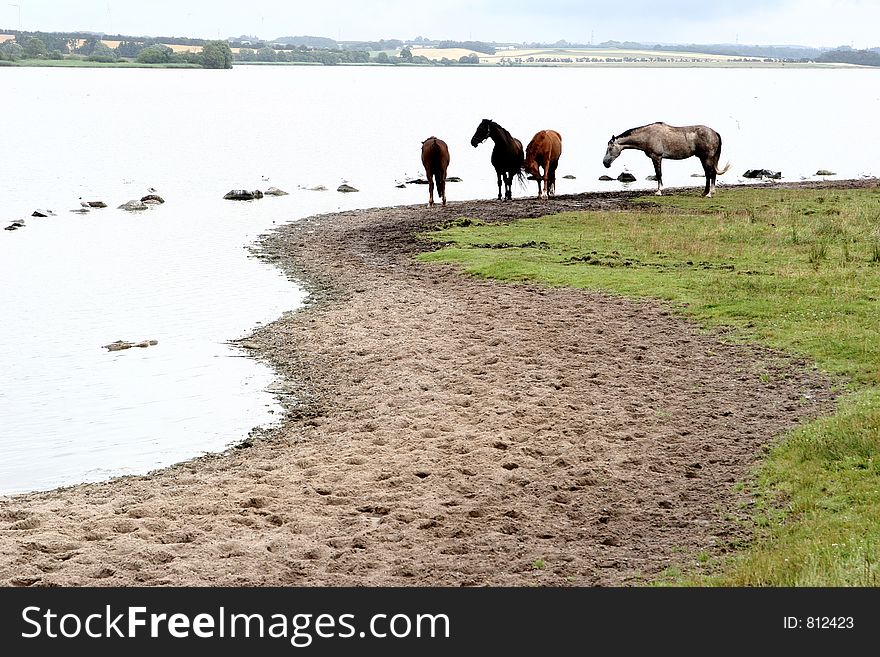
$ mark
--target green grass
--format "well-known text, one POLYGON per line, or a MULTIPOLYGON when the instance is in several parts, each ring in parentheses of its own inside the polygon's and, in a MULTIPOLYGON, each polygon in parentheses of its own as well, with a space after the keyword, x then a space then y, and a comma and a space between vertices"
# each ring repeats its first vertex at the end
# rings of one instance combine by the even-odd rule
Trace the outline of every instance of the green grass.
POLYGON ((129 60, 125 60, 114 62, 97 62, 74 58, 66 58, 61 60, 41 59, 25 59, 12 62, 0 62, 4 65, 28 67, 83 68, 202 68, 197 65, 189 63, 144 64, 129 60))
POLYGON ((643 211, 566 213, 501 225, 454 225, 429 235, 447 246, 420 256, 423 261, 456 263, 475 276, 587 288, 625 296, 660 298, 707 327, 734 327, 729 339, 758 342, 808 358, 847 386, 836 414, 795 430, 769 452, 764 466, 748 484, 756 502, 755 541, 722 566, 722 575, 686 574, 680 583, 707 585, 841 586, 877 584, 880 543, 880 256, 880 189, 796 190, 727 188, 710 200, 692 193, 642 199, 643 211))

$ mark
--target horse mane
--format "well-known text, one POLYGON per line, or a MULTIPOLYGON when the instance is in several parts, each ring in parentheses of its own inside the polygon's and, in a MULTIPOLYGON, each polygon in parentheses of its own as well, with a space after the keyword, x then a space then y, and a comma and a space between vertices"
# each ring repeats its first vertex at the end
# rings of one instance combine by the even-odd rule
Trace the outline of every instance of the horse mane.
POLYGON ((619 134, 614 138, 621 138, 630 136, 635 132, 651 126, 659 124, 663 122, 655 122, 653 123, 640 126, 629 129, 619 134))
POLYGON ((509 131, 508 131, 497 123, 490 119, 486 119, 489 123, 490 127, 495 127, 502 140, 504 141, 506 145, 513 147, 514 139, 509 131))

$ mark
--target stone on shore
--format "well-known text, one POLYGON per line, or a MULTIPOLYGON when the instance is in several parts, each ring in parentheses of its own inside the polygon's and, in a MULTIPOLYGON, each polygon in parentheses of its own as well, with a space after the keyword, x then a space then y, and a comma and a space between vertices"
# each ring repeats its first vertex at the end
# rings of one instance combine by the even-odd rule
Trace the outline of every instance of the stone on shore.
POLYGON ((752 169, 743 173, 743 177, 749 179, 761 179, 765 178, 776 179, 780 179, 783 174, 779 171, 773 171, 765 169, 752 169))

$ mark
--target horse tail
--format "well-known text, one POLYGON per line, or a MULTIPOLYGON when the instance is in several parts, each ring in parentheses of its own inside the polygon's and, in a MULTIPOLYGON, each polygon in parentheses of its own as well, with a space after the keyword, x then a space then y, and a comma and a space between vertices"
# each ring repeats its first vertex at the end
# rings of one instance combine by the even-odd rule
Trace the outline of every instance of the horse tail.
POLYGON ((728 161, 723 168, 718 169, 716 165, 716 175, 722 175, 726 173, 730 168, 732 164, 728 161))

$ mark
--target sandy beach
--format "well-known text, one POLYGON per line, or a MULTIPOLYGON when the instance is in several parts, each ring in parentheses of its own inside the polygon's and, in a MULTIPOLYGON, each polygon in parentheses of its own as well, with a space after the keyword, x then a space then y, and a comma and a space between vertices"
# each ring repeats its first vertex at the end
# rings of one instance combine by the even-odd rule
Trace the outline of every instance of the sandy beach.
POLYGON ((592 193, 537 200, 451 202, 447 207, 405 206, 319 216, 284 225, 257 244, 254 250, 309 288, 311 302, 240 341, 243 350, 271 364, 284 378, 279 390, 288 413, 280 428, 258 432, 244 445, 143 476, 0 499, 0 586, 484 586, 638 586, 673 566, 692 566, 699 553, 720 557, 747 536, 738 520, 748 515, 748 499, 733 490, 785 429, 834 409, 830 381, 805 362, 759 346, 732 344, 684 319, 660 302, 631 300, 584 291, 480 280, 461 275, 451 267, 420 264, 412 256, 430 247, 417 233, 461 216, 497 222, 556 211, 623 208, 636 193, 592 193))

